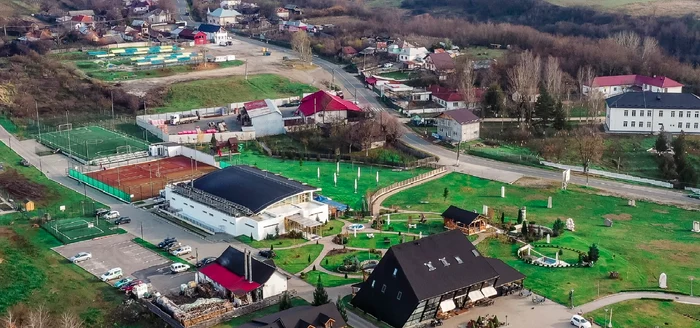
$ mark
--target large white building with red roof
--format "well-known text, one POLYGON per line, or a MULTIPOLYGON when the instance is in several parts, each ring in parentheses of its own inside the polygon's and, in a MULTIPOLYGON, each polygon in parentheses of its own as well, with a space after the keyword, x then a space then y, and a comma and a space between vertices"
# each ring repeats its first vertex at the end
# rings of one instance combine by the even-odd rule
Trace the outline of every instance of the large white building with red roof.
POLYGON ((591 91, 601 93, 606 98, 628 92, 648 92, 671 93, 682 93, 683 84, 669 78, 662 76, 655 76, 651 77, 642 75, 619 75, 615 76, 603 76, 594 78, 590 86, 583 86, 583 94, 590 94, 591 91))
POLYGON ((312 118, 318 123, 331 123, 345 120, 353 113, 361 113, 364 111, 354 103, 324 90, 321 90, 302 98, 298 111, 305 118, 312 118))

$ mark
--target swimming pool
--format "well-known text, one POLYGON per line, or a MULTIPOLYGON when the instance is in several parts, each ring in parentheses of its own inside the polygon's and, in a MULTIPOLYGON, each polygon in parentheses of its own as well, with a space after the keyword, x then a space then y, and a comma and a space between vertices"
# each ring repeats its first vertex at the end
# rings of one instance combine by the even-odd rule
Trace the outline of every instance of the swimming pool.
POLYGON ((558 264, 559 261, 558 260, 547 257, 541 257, 538 261, 541 263, 549 265, 554 265, 558 264))

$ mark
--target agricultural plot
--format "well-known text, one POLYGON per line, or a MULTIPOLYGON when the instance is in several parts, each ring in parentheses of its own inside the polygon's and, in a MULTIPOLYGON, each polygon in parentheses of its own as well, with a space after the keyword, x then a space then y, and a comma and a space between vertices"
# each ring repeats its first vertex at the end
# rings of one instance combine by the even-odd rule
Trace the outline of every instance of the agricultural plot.
POLYGON ((88 161, 99 158, 106 157, 113 155, 130 153, 148 150, 149 145, 145 142, 96 126, 83 127, 73 129, 71 124, 65 124, 58 127, 58 131, 47 133, 43 133, 36 138, 43 144, 53 149, 59 150, 72 156, 88 161))

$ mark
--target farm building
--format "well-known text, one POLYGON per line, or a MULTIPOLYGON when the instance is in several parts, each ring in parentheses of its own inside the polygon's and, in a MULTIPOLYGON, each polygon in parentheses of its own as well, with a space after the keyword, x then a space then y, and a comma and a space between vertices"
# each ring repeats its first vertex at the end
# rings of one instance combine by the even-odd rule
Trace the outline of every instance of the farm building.
POLYGON ((275 105, 273 101, 269 99, 258 100, 245 103, 241 116, 242 121, 251 123, 254 129, 256 137, 284 134, 286 133, 284 126, 283 116, 279 108, 275 105))
POLYGON ((351 301, 354 306, 396 328, 420 326, 427 321, 437 318, 445 318, 465 312, 477 302, 483 302, 502 294, 511 287, 521 285, 526 276, 497 259, 484 258, 469 240, 458 230, 451 230, 414 241, 392 246, 380 261, 366 280, 359 285, 360 289, 351 301))
POLYGON ((198 283, 209 282, 222 298, 231 300, 238 306, 246 305, 261 301, 267 298, 281 294, 287 290, 287 277, 276 269, 274 262, 269 259, 261 261, 253 257, 250 251, 242 252, 229 246, 215 261, 201 268, 195 277, 198 283))
POLYGON ((475 212, 465 210, 451 205, 448 209, 443 212, 442 216, 444 220, 444 226, 450 230, 457 229, 462 231, 466 235, 474 234, 485 231, 487 227, 487 218, 475 212))
POLYGON ((299 110, 305 118, 313 118, 316 122, 327 123, 346 120, 351 115, 354 113, 362 113, 362 109, 352 102, 341 98, 325 90, 321 90, 302 98, 299 108, 299 110))
POLYGON ((208 174, 194 180, 190 183, 171 184, 165 187, 165 194, 171 213, 188 222, 212 233, 223 232, 235 236, 250 236, 256 240, 263 240, 268 235, 282 234, 294 230, 302 232, 303 236, 309 239, 319 234, 320 227, 328 220, 328 205, 314 200, 313 194, 320 189, 287 178, 248 166, 231 166, 208 174))
POLYGON ((671 93, 682 93, 683 84, 669 78, 662 76, 655 76, 651 77, 642 75, 619 75, 617 76, 600 76, 593 79, 591 85, 584 85, 582 90, 584 94, 589 94, 593 91, 602 95, 606 98, 628 92, 648 92, 671 93))

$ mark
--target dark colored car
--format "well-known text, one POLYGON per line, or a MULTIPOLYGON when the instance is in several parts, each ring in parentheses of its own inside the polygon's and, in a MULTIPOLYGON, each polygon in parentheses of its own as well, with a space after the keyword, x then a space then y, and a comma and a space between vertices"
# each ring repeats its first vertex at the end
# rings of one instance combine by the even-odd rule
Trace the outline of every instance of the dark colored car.
POLYGON ((276 253, 274 251, 270 250, 263 250, 259 252, 259 255, 268 259, 271 259, 276 257, 276 253))
POLYGON ((101 208, 100 209, 96 209, 94 213, 97 216, 101 216, 111 211, 109 209, 101 208))
POLYGON ((216 259, 216 257, 207 257, 203 259, 196 263, 196 267, 201 267, 215 261, 216 259))
POLYGON ((160 248, 166 248, 171 245, 177 242, 177 239, 173 237, 168 237, 170 238, 166 238, 161 242, 157 245, 160 248))
POLYGON ((128 217, 121 217, 117 219, 114 222, 115 225, 127 224, 131 222, 131 219, 128 217))

